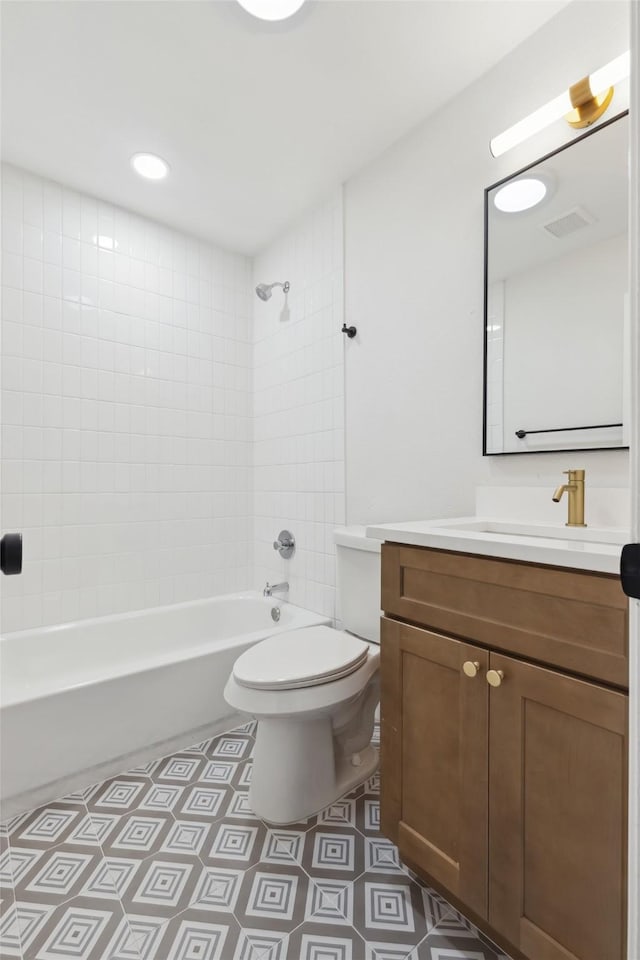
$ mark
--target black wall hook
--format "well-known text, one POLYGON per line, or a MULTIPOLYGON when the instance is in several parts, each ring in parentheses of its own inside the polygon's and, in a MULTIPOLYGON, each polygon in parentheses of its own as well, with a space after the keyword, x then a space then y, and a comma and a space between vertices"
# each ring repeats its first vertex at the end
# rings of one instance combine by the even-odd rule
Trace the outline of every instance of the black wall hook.
POLYGON ((355 337, 357 333, 357 328, 354 326, 349 326, 348 328, 344 322, 341 331, 342 333, 346 334, 349 339, 351 339, 355 337))

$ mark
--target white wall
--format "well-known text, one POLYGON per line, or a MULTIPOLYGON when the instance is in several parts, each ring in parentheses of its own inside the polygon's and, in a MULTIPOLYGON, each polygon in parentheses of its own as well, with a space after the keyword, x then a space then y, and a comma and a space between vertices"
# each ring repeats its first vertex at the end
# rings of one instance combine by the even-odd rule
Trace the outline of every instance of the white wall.
POLYGON ((2 578, 2 629, 8 631, 200 597, 247 587, 250 582, 250 425, 249 262, 91 198, 7 166, 2 179, 2 531, 23 530, 25 558, 23 577, 2 578))
MULTIPOLYGON (((492 449, 514 451, 528 444, 534 448, 561 448, 576 438, 566 434, 541 434, 518 440, 515 430, 623 422, 623 365, 630 361, 623 356, 625 299, 628 288, 628 239, 626 233, 583 248, 510 276, 504 280, 504 350, 503 363, 504 429, 503 444, 492 449)), ((605 431, 582 431, 579 436, 583 442, 593 446, 622 443, 622 427, 605 431)))
MULTIPOLYGON (((589 1, 572 3, 475 84, 346 183, 345 192, 346 322, 358 326, 360 336, 346 346, 347 518, 349 523, 436 517, 474 512, 474 486, 488 483, 554 486, 564 468, 585 466, 589 484, 619 487, 628 485, 628 454, 623 451, 482 458, 483 240, 483 188, 528 164, 573 136, 563 121, 497 160, 489 155, 490 138, 629 46, 627 3, 589 1)), ((612 110, 625 108, 624 92, 617 91, 612 110)))
POLYGON ((342 195, 339 189, 329 200, 262 252, 254 262, 254 283, 288 280, 292 286, 286 300, 278 287, 266 304, 253 296, 254 388, 253 397, 255 554, 254 577, 256 583, 289 581, 291 601, 331 617, 335 617, 335 551, 332 539, 332 528, 344 522, 344 418, 343 319, 343 232, 342 195), (297 541, 297 551, 291 560, 283 560, 271 546, 282 528, 290 529, 297 541))

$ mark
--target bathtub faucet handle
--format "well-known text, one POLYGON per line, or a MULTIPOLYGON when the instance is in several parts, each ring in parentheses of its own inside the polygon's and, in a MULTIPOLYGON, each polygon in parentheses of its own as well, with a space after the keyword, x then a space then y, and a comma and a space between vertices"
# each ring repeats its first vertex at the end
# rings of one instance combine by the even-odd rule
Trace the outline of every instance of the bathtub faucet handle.
POLYGON ((282 530, 279 535, 278 539, 273 542, 273 549, 279 552, 284 559, 289 559, 292 555, 295 549, 295 539, 289 530, 282 530))

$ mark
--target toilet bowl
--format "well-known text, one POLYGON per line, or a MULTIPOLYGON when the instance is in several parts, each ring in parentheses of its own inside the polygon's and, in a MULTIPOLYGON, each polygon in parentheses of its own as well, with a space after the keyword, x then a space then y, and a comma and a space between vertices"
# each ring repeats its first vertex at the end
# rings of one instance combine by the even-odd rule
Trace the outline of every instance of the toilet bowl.
POLYGON ((378 766, 378 754, 371 741, 379 693, 380 542, 366 537, 362 527, 335 530, 339 613, 346 630, 337 630, 328 626, 315 626, 270 637, 250 648, 237 659, 225 689, 225 699, 234 709, 252 715, 258 721, 249 802, 256 815, 276 824, 292 823, 311 816, 372 775, 378 766))

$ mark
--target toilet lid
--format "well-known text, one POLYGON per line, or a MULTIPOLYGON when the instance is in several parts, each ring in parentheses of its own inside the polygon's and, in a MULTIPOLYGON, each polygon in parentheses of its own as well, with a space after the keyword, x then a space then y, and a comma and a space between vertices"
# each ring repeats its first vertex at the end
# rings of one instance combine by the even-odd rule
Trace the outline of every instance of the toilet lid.
POLYGON ((347 676, 363 665, 368 656, 369 647, 366 642, 347 633, 324 626, 314 626, 277 635, 266 639, 252 647, 240 656, 234 665, 233 674, 237 682, 244 686, 259 689, 291 689, 321 684, 347 676))

